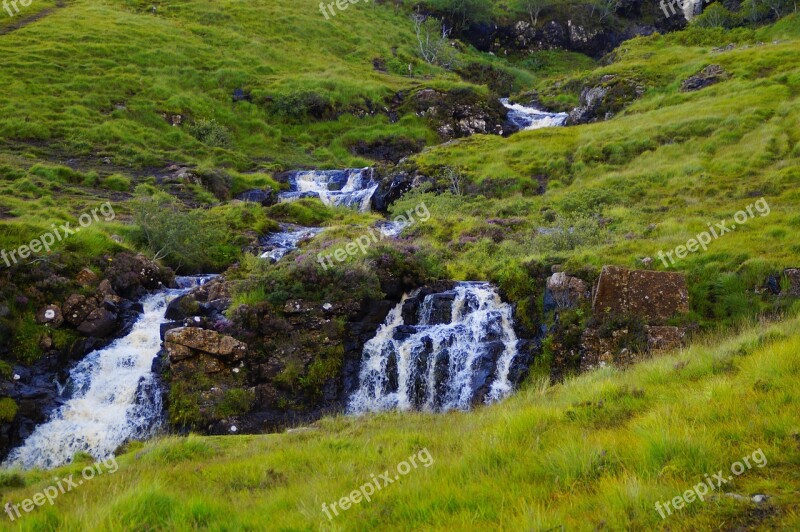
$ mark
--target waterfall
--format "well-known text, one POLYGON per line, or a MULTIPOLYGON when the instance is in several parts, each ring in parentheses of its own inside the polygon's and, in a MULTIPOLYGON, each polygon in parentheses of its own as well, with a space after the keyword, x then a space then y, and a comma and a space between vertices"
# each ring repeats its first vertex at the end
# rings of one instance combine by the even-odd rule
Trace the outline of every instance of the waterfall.
POLYGON ((455 283, 453 290, 420 296, 419 291, 408 294, 392 309, 374 337, 364 345, 359 378, 359 386, 350 399, 348 411, 355 414, 371 411, 420 409, 429 411, 464 410, 477 402, 491 402, 499 400, 511 393, 513 385, 508 376, 518 353, 511 306, 503 302, 492 284, 481 282, 455 283))
POLYGON ((312 238, 321 232, 323 228, 308 227, 304 227, 291 224, 281 224, 281 231, 267 235, 261 238, 259 242, 261 247, 266 250, 261 253, 260 258, 269 259, 273 262, 276 262, 282 258, 288 253, 297 249, 299 242, 312 238))
POLYGON ((56 410, 47 422, 37 427, 21 446, 11 451, 4 465, 9 466, 52 468, 71 462, 74 454, 80 451, 86 452, 99 459, 111 456, 119 446, 130 439, 141 439, 151 436, 160 423, 162 412, 162 399, 158 384, 151 370, 153 361, 161 347, 160 330, 168 302, 199 284, 203 284, 210 276, 176 278, 179 289, 167 289, 148 296, 142 302, 144 311, 128 335, 115 341, 107 347, 90 353, 71 370, 65 392, 71 394, 66 403, 56 410))
POLYGON ((378 183, 373 179, 373 171, 370 167, 362 169, 355 169, 320 171, 312 170, 295 172, 289 176, 290 191, 279 194, 279 198, 283 201, 290 201, 305 197, 318 197, 326 205, 356 208, 363 212, 369 211, 372 197, 378 187, 378 183))
POLYGON ((531 130, 549 127, 563 126, 568 117, 568 113, 552 113, 540 110, 532 107, 528 107, 517 104, 510 104, 508 98, 502 98, 500 101, 502 105, 508 109, 507 119, 520 130, 531 130))

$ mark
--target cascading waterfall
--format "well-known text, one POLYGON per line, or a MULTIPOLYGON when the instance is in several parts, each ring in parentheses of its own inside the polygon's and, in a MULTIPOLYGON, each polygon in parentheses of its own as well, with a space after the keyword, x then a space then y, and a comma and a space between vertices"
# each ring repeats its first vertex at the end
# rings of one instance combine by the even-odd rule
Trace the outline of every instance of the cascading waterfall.
POLYGON ((11 452, 4 465, 28 468, 38 467, 47 469, 70 463, 76 452, 85 451, 100 460, 111 455, 126 440, 148 438, 160 424, 162 413, 162 398, 154 375, 151 370, 153 361, 160 349, 160 324, 166 321, 164 316, 168 302, 209 278, 205 276, 176 278, 179 288, 160 291, 147 297, 142 303, 144 311, 128 335, 117 340, 107 347, 90 353, 72 369, 64 393, 71 395, 66 403, 55 411, 48 422, 38 426, 22 445, 11 452))
POLYGON ((327 205, 355 208, 363 212, 369 211, 372 197, 378 187, 378 183, 373 179, 373 168, 364 168, 356 169, 321 171, 312 170, 295 172, 289 177, 290 191, 279 194, 279 198, 283 201, 290 201, 305 197, 318 197, 327 205))
POLYGON ((419 299, 417 291, 407 295, 389 314, 375 336, 364 345, 359 378, 359 387, 351 397, 348 407, 350 414, 393 409, 408 410, 413 408, 431 411, 464 410, 479 401, 490 402, 499 400, 511 393, 513 387, 509 377, 514 360, 518 354, 518 341, 513 328, 512 307, 502 301, 492 284, 480 282, 456 283, 453 290, 430 294, 415 305, 413 301, 419 299))
POLYGON ((322 228, 296 226, 291 224, 281 224, 281 231, 264 236, 260 240, 260 244, 265 251, 259 257, 276 262, 282 258, 288 253, 297 249, 300 242, 312 238, 321 232, 322 228))
POLYGON ((500 101, 502 105, 508 109, 507 120, 521 130, 531 130, 549 127, 556 127, 564 125, 568 117, 568 113, 553 113, 540 110, 532 107, 528 107, 518 104, 510 104, 508 98, 502 98, 500 101))

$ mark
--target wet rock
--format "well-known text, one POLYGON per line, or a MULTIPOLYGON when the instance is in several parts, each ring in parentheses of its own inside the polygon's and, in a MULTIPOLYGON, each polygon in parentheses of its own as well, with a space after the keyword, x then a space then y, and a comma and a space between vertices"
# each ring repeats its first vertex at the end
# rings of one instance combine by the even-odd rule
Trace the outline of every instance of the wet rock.
POLYGON ((183 320, 189 317, 199 315, 200 313, 200 305, 193 294, 189 293, 180 296, 176 298, 169 303, 165 312, 165 319, 176 321, 183 320))
POLYGON ((373 211, 386 212, 389 206, 397 200, 406 192, 412 188, 414 179, 412 175, 404 172, 400 172, 389 176, 381 180, 377 189, 371 199, 371 206, 373 211))
POLYGON ((78 332, 86 336, 102 338, 110 335, 117 329, 117 314, 110 311, 105 308, 96 308, 89 313, 86 318, 77 328, 78 332))
POLYGON ((59 327, 64 321, 60 307, 56 305, 48 305, 39 310, 36 315, 36 322, 53 328, 59 327))
POLYGON ((604 266, 596 286, 592 308, 595 318, 602 320, 607 316, 617 316, 632 315, 651 325, 661 325, 676 314, 685 313, 689 311, 688 292, 685 276, 679 273, 638 270, 631 270, 614 266, 604 266))
POLYGON ((681 92, 687 92, 696 91, 728 79, 729 76, 720 65, 709 65, 696 74, 684 80, 681 85, 681 92))
POLYGON ((274 192, 270 187, 265 189, 252 189, 244 192, 237 195, 235 199, 242 201, 258 203, 264 206, 271 206, 277 202, 277 198, 274 192))

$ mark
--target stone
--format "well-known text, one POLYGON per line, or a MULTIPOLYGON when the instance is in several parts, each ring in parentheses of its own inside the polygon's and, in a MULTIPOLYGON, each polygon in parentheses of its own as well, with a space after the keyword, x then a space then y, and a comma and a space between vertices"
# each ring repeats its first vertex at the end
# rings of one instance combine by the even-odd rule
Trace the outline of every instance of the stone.
POLYGON ((87 336, 100 338, 108 336, 116 330, 118 316, 105 308, 99 307, 90 312, 84 321, 77 328, 78 332, 87 336))
POLYGON ((609 315, 623 316, 628 315, 636 317, 651 325, 661 325, 677 314, 689 312, 688 291, 685 276, 681 273, 640 270, 631 270, 614 266, 604 266, 596 286, 592 307, 594 316, 600 319, 609 315))
POLYGON ((36 315, 36 322, 54 328, 59 327, 64 321, 61 309, 56 305, 48 305, 39 310, 36 315))
POLYGON ((263 206, 269 206, 277 202, 277 198, 270 187, 266 189, 252 189, 239 194, 234 198, 241 201, 258 203, 263 206))
POLYGON ((72 294, 67 299, 62 306, 64 318, 67 322, 74 327, 78 327, 87 317, 91 312, 99 306, 99 302, 94 298, 85 296, 78 294, 72 294))
POLYGON ((726 80, 729 76, 720 65, 708 65, 698 73, 684 80, 681 85, 681 92, 687 92, 696 91, 711 85, 726 80))
POLYGON ((563 272, 556 272, 548 278, 546 283, 545 304, 545 310, 573 308, 577 306, 582 302, 589 299, 591 292, 588 283, 576 277, 570 276, 563 272))
POLYGON ((234 362, 243 359, 247 351, 247 345, 229 336, 223 335, 214 331, 192 327, 181 327, 167 331, 165 338, 165 344, 176 344, 222 358, 229 362, 234 362))
POLYGON ((93 286, 98 282, 99 278, 91 269, 87 268, 83 268, 76 276, 76 282, 83 286, 93 286))
POLYGON ((686 329, 681 327, 671 326, 646 326, 648 351, 652 353, 668 351, 674 350, 682 347, 686 336, 686 329))

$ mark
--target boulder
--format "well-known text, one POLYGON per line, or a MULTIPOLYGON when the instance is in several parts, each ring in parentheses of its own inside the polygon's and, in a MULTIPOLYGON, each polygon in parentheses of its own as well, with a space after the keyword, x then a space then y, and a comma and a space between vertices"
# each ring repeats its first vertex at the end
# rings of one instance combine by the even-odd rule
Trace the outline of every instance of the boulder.
POLYGON ((92 270, 88 268, 84 268, 77 274, 76 278, 76 282, 83 286, 93 286, 98 282, 99 278, 92 270))
POLYGON ((54 328, 59 327, 64 321, 61 309, 56 305, 47 305, 39 310, 36 315, 36 322, 54 328))
POLYGON ((89 314, 99 306, 99 302, 94 297, 88 297, 78 294, 71 294, 62 305, 62 309, 65 320, 74 327, 78 327, 87 317, 89 314))
POLYGON ((258 203, 264 206, 269 206, 274 204, 278 200, 271 188, 267 188, 265 189, 252 189, 239 194, 234 198, 241 201, 258 203))
POLYGON ((556 309, 574 308, 584 301, 589 299, 591 292, 589 285, 581 279, 570 276, 563 272, 556 272, 547 279, 545 297, 545 311, 556 309))
POLYGON ((90 312, 84 321, 77 328, 78 332, 86 336, 102 338, 112 334, 116 329, 118 315, 102 307, 98 307, 90 312))
POLYGON ((165 338, 165 346, 168 351, 174 346, 169 344, 181 346, 218 357, 229 363, 236 362, 243 359, 247 351, 247 345, 231 337, 209 330, 191 327, 181 327, 167 331, 165 338))
POLYGON ((720 65, 709 65, 696 74, 684 80, 681 85, 681 91, 684 92, 696 91, 717 83, 726 80, 729 76, 720 65))
POLYGON ((170 302, 167 307, 165 314, 166 319, 175 321, 179 320, 183 320, 191 316, 200 315, 200 305, 192 293, 179 296, 170 302))
POLYGON ((594 295, 592 309, 595 317, 602 320, 605 316, 612 315, 620 316, 631 315, 650 325, 662 325, 674 315, 689 312, 688 293, 685 276, 679 273, 638 270, 633 271, 615 266, 604 266, 598 280, 594 295))

